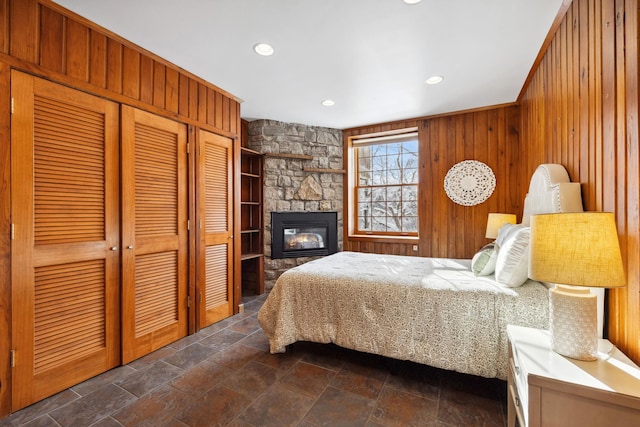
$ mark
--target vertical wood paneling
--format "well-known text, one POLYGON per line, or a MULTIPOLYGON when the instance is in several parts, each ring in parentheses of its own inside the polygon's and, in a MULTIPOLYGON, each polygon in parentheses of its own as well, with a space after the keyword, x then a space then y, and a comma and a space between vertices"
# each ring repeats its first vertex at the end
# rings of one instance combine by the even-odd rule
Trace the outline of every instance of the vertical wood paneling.
POLYGON ((165 109, 165 101, 166 79, 165 80, 166 72, 166 66, 158 62, 154 62, 153 75, 153 105, 160 108, 165 109))
POLYGON ((59 72, 63 72, 63 44, 59 42, 64 39, 64 17, 48 8, 43 8, 41 15, 41 28, 40 65, 53 71, 59 72))
POLYGON ((70 77, 77 79, 84 82, 89 80, 89 50, 90 46, 89 39, 89 29, 85 26, 72 20, 66 20, 66 46, 65 50, 66 54, 66 74, 70 77))
MULTIPOLYGON (((520 191, 518 172, 521 161, 519 142, 519 131, 520 115, 517 107, 506 107, 426 119, 419 121, 420 164, 419 205, 420 228, 419 233, 419 253, 412 251, 413 242, 404 243, 379 241, 369 239, 344 237, 345 250, 369 252, 395 253, 436 257, 471 258, 480 247, 489 242, 484 236, 488 212, 501 212, 521 214, 523 196, 513 196, 520 191), (453 165, 464 160, 478 160, 490 166, 496 176, 497 187, 491 197, 484 203, 471 207, 457 205, 447 197, 443 185, 446 174, 453 165)), ((418 124, 414 121, 408 121, 351 129, 344 131, 345 145, 350 136, 414 127, 418 124)), ((350 206, 345 206, 345 217, 351 214, 350 206)))
POLYGON ((8 0, 0 0, 0 52, 7 54, 9 53, 9 19, 8 4, 8 0))
POLYGON ((23 0, 18 3, 16 0, 11 0, 9 4, 10 20, 9 27, 10 33, 10 45, 9 52, 11 56, 36 64, 38 62, 39 29, 39 6, 36 0, 23 0))
POLYGON ((178 104, 179 82, 179 74, 174 68, 166 67, 166 81, 165 104, 165 109, 173 113, 178 113, 178 104))
POLYGON ((142 56, 140 60, 140 100, 147 104, 153 104, 153 77, 154 79, 153 60, 146 56, 142 56))
POLYGON ((141 78, 140 63, 140 54, 134 50, 128 47, 124 47, 123 54, 123 94, 134 99, 140 99, 140 82, 141 78))
POLYGON ((107 88, 110 90, 119 94, 122 90, 122 44, 109 38, 107 41, 107 88))
POLYGON ((520 101, 522 128, 522 147, 526 171, 530 175, 540 162, 564 163, 573 180, 582 182, 584 208, 589 210, 614 212, 617 222, 621 249, 627 272, 627 288, 609 290, 608 319, 608 337, 636 362, 640 361, 640 155, 638 147, 638 22, 639 11, 637 0, 574 0, 520 101), (563 120, 563 115, 567 117, 568 129, 557 134, 557 139, 545 139, 558 119, 563 120), (542 158, 536 155, 537 151, 544 153, 542 158))
POLYGON ((96 31, 90 30, 90 36, 89 83, 99 88, 106 88, 106 76, 107 72, 106 68, 107 60, 107 40, 106 36, 96 31))

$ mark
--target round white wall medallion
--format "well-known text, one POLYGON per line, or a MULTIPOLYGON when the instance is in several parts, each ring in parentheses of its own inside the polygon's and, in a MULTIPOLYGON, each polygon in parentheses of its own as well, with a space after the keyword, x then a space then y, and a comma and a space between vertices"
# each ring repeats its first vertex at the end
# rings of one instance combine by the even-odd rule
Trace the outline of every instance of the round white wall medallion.
POLYGON ((447 173, 444 180, 444 186, 446 193, 451 200, 458 204, 465 206, 471 206, 479 204, 488 199, 494 191, 496 183, 495 175, 489 166, 481 162, 473 160, 465 160, 454 165, 447 173))

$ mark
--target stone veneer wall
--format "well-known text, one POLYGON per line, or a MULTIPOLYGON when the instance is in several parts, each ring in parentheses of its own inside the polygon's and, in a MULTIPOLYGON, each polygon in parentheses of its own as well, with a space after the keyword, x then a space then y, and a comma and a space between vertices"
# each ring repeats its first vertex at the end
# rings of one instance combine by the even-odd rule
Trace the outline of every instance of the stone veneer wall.
POLYGON ((271 211, 338 211, 338 251, 343 249, 343 190, 344 174, 342 133, 340 130, 296 124, 291 124, 270 120, 256 120, 248 124, 248 148, 265 154, 264 165, 264 186, 263 190, 264 214, 265 288, 270 291, 279 275, 288 269, 314 259, 313 257, 281 259, 271 260, 271 211), (313 156, 311 160, 277 157, 277 154, 292 154, 313 156), (329 169, 337 172, 306 172, 304 168, 329 169))

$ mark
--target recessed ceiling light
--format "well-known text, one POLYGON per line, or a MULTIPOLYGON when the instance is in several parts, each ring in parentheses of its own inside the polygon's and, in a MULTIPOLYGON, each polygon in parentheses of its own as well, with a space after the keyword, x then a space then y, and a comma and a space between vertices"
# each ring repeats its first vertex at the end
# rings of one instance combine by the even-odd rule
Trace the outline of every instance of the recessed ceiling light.
POLYGON ((422 0, 402 0, 407 4, 416 4, 420 2, 422 0))
POLYGON ((332 100, 330 99, 326 99, 321 102, 322 105, 328 107, 336 105, 334 104, 336 103, 332 100))
POLYGON ((274 50, 272 46, 268 44, 264 43, 259 43, 255 45, 254 45, 253 49, 258 55, 265 56, 269 56, 273 54, 274 50))
POLYGON ((426 82, 424 83, 431 85, 437 84, 443 81, 443 77, 438 75, 430 77, 424 81, 426 82))

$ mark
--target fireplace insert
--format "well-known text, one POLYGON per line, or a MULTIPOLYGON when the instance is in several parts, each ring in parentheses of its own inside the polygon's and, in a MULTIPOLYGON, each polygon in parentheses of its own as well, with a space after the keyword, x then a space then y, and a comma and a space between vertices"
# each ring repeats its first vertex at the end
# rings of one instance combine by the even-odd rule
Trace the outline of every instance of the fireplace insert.
POLYGON ((311 212, 271 212, 272 243, 271 258, 274 259, 329 255, 337 252, 337 212, 333 211, 311 212))

